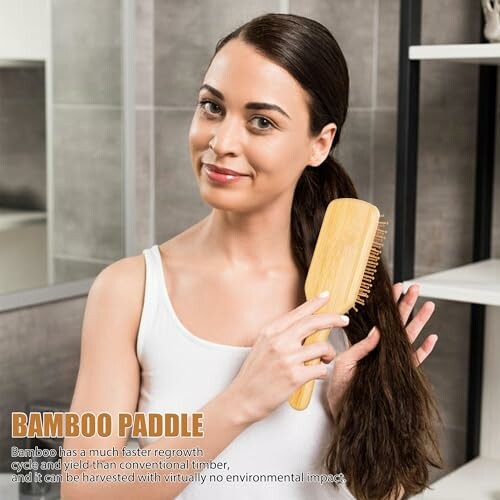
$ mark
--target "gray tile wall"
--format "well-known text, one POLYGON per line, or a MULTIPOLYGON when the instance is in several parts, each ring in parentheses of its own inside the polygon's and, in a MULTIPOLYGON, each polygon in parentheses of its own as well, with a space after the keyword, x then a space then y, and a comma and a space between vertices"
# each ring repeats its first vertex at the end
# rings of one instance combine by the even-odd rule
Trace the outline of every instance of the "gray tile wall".
POLYGON ((52 183, 55 215, 52 235, 56 282, 91 276, 107 264, 120 258, 124 254, 122 135, 122 55, 121 0, 98 1, 52 0, 53 110, 53 172, 52 183))
POLYGON ((10 416, 12 411, 25 411, 26 403, 37 399, 66 403, 71 400, 78 369, 80 346, 80 330, 83 318, 85 297, 0 313, 0 374, 1 386, 0 409, 0 472, 10 472, 10 445, 22 446, 18 440, 13 440, 10 436, 10 416))
POLYGON ((148 248, 153 244, 154 236, 154 189, 153 185, 154 175, 154 154, 153 150, 154 126, 153 84, 154 66, 153 60, 154 48, 154 0, 144 0, 136 3, 136 111, 135 115, 136 123, 136 252, 140 253, 143 249, 148 248))

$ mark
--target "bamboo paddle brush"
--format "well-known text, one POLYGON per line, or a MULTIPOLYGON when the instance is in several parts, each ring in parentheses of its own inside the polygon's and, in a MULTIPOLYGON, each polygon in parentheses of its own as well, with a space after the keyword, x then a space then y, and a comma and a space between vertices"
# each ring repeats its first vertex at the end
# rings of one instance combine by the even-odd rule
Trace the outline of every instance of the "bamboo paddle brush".
MULTIPOLYGON (((382 221, 377 207, 365 201, 353 198, 339 198, 330 202, 326 210, 305 282, 305 293, 307 300, 318 295, 322 290, 330 290, 328 301, 314 314, 329 312, 344 314, 351 308, 357 311, 355 304, 365 305, 364 300, 369 294, 380 257, 385 236, 387 232, 384 228, 389 222, 382 221)), ((308 406, 311 398, 315 380, 312 379, 298 389, 288 400, 293 409, 302 410, 308 406)), ((305 339, 304 345, 327 340, 332 328, 326 328, 317 331, 305 339)), ((305 362, 305 365, 319 364, 320 357, 305 362)))

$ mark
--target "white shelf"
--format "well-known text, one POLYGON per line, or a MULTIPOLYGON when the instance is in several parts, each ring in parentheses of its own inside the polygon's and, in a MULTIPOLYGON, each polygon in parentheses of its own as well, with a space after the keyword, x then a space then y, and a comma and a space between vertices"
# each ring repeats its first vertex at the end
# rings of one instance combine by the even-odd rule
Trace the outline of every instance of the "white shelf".
POLYGON ((22 62, 31 61, 42 62, 47 59, 50 45, 50 0, 0 0, 0 58, 3 62, 1 66, 7 66, 6 61, 14 61, 17 66, 22 62))
POLYGON ((18 57, 16 58, 10 57, 10 58, 0 54, 0 68, 5 67, 14 67, 18 68, 31 67, 43 67, 45 64, 45 60, 39 59, 23 59, 18 57))
POLYGON ((418 283, 420 287, 420 295, 426 297, 487 305, 500 306, 500 259, 489 259, 448 270, 423 276, 403 282, 405 292, 411 284, 418 283))
POLYGON ((12 209, 0 207, 0 231, 15 228, 24 225, 35 224, 40 223, 38 224, 46 223, 47 217, 47 212, 38 210, 24 210, 12 209))
POLYGON ((500 43, 483 43, 479 44, 438 45, 418 45, 409 47, 409 60, 441 60, 445 61, 478 64, 488 64, 495 65, 500 64, 500 43))
POLYGON ((432 489, 428 489, 418 495, 413 496, 414 499, 464 500, 492 500, 497 499, 500 491, 500 460, 484 457, 477 457, 440 479, 430 485, 432 489))

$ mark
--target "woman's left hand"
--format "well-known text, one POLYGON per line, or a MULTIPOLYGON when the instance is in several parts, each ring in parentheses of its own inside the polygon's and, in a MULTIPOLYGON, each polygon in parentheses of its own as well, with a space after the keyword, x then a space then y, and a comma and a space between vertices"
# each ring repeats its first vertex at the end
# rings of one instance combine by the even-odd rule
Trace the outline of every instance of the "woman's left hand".
MULTIPOLYGON (((342 396, 352 378, 357 362, 363 358, 376 347, 380 339, 380 331, 375 326, 372 335, 367 337, 351 346, 345 351, 334 356, 335 364, 328 379, 327 396, 331 412, 335 419, 342 396)), ((397 305, 410 342, 414 342, 434 312, 435 307, 434 303, 429 301, 425 302, 410 322, 406 325, 411 312, 419 296, 419 284, 410 286, 403 300, 397 305)), ((419 348, 413 354, 415 366, 420 365, 429 355, 436 344, 438 337, 435 333, 427 337, 419 348)), ((397 303, 404 289, 402 283, 397 283, 392 286, 394 299, 397 303)))
MULTIPOLYGON (((422 306, 414 317, 406 327, 406 332, 411 344, 413 343, 431 317, 435 309, 435 304, 427 300, 422 306)), ((419 285, 415 284, 410 286, 404 298, 398 306, 402 321, 405 326, 419 296, 419 285)), ((418 366, 428 357, 437 343, 438 337, 435 333, 427 337, 419 348, 413 353, 415 365, 418 366)), ((394 299, 397 303, 403 291, 403 287, 402 283, 397 283, 392 286, 394 299)))

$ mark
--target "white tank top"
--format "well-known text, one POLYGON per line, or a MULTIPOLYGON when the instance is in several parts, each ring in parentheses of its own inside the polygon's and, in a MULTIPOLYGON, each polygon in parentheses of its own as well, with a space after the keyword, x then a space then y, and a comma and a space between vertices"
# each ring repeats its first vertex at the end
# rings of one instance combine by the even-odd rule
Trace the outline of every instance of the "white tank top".
MULTIPOLYGON (((205 480, 192 481, 176 498, 182 500, 242 500, 247 499, 325 500, 355 499, 343 483, 337 490, 330 484, 325 484, 312 480, 308 473, 328 474, 321 466, 323 456, 326 452, 331 438, 332 426, 326 408, 325 381, 317 380, 311 402, 305 411, 295 411, 286 402, 265 418, 248 427, 215 458, 214 462, 227 462, 229 470, 217 469, 200 471, 205 480), (287 473, 289 478, 309 477, 310 482, 293 480, 280 482, 270 476, 287 473), (217 474, 223 475, 223 480, 218 482, 217 474)), ((198 337, 186 329, 177 316, 169 297, 158 246, 143 250, 146 262, 146 278, 144 302, 137 339, 137 355, 141 368, 141 382, 138 412, 176 413, 197 411, 226 388, 236 376, 251 348, 219 344, 198 337)), ((332 329, 330 339, 338 353, 347 347, 345 334, 342 329, 332 329)), ((140 438, 139 447, 151 444, 158 438, 140 438)), ((182 473, 182 470, 172 470, 165 473, 182 473)), ((208 462, 201 457, 194 459, 208 462)))

